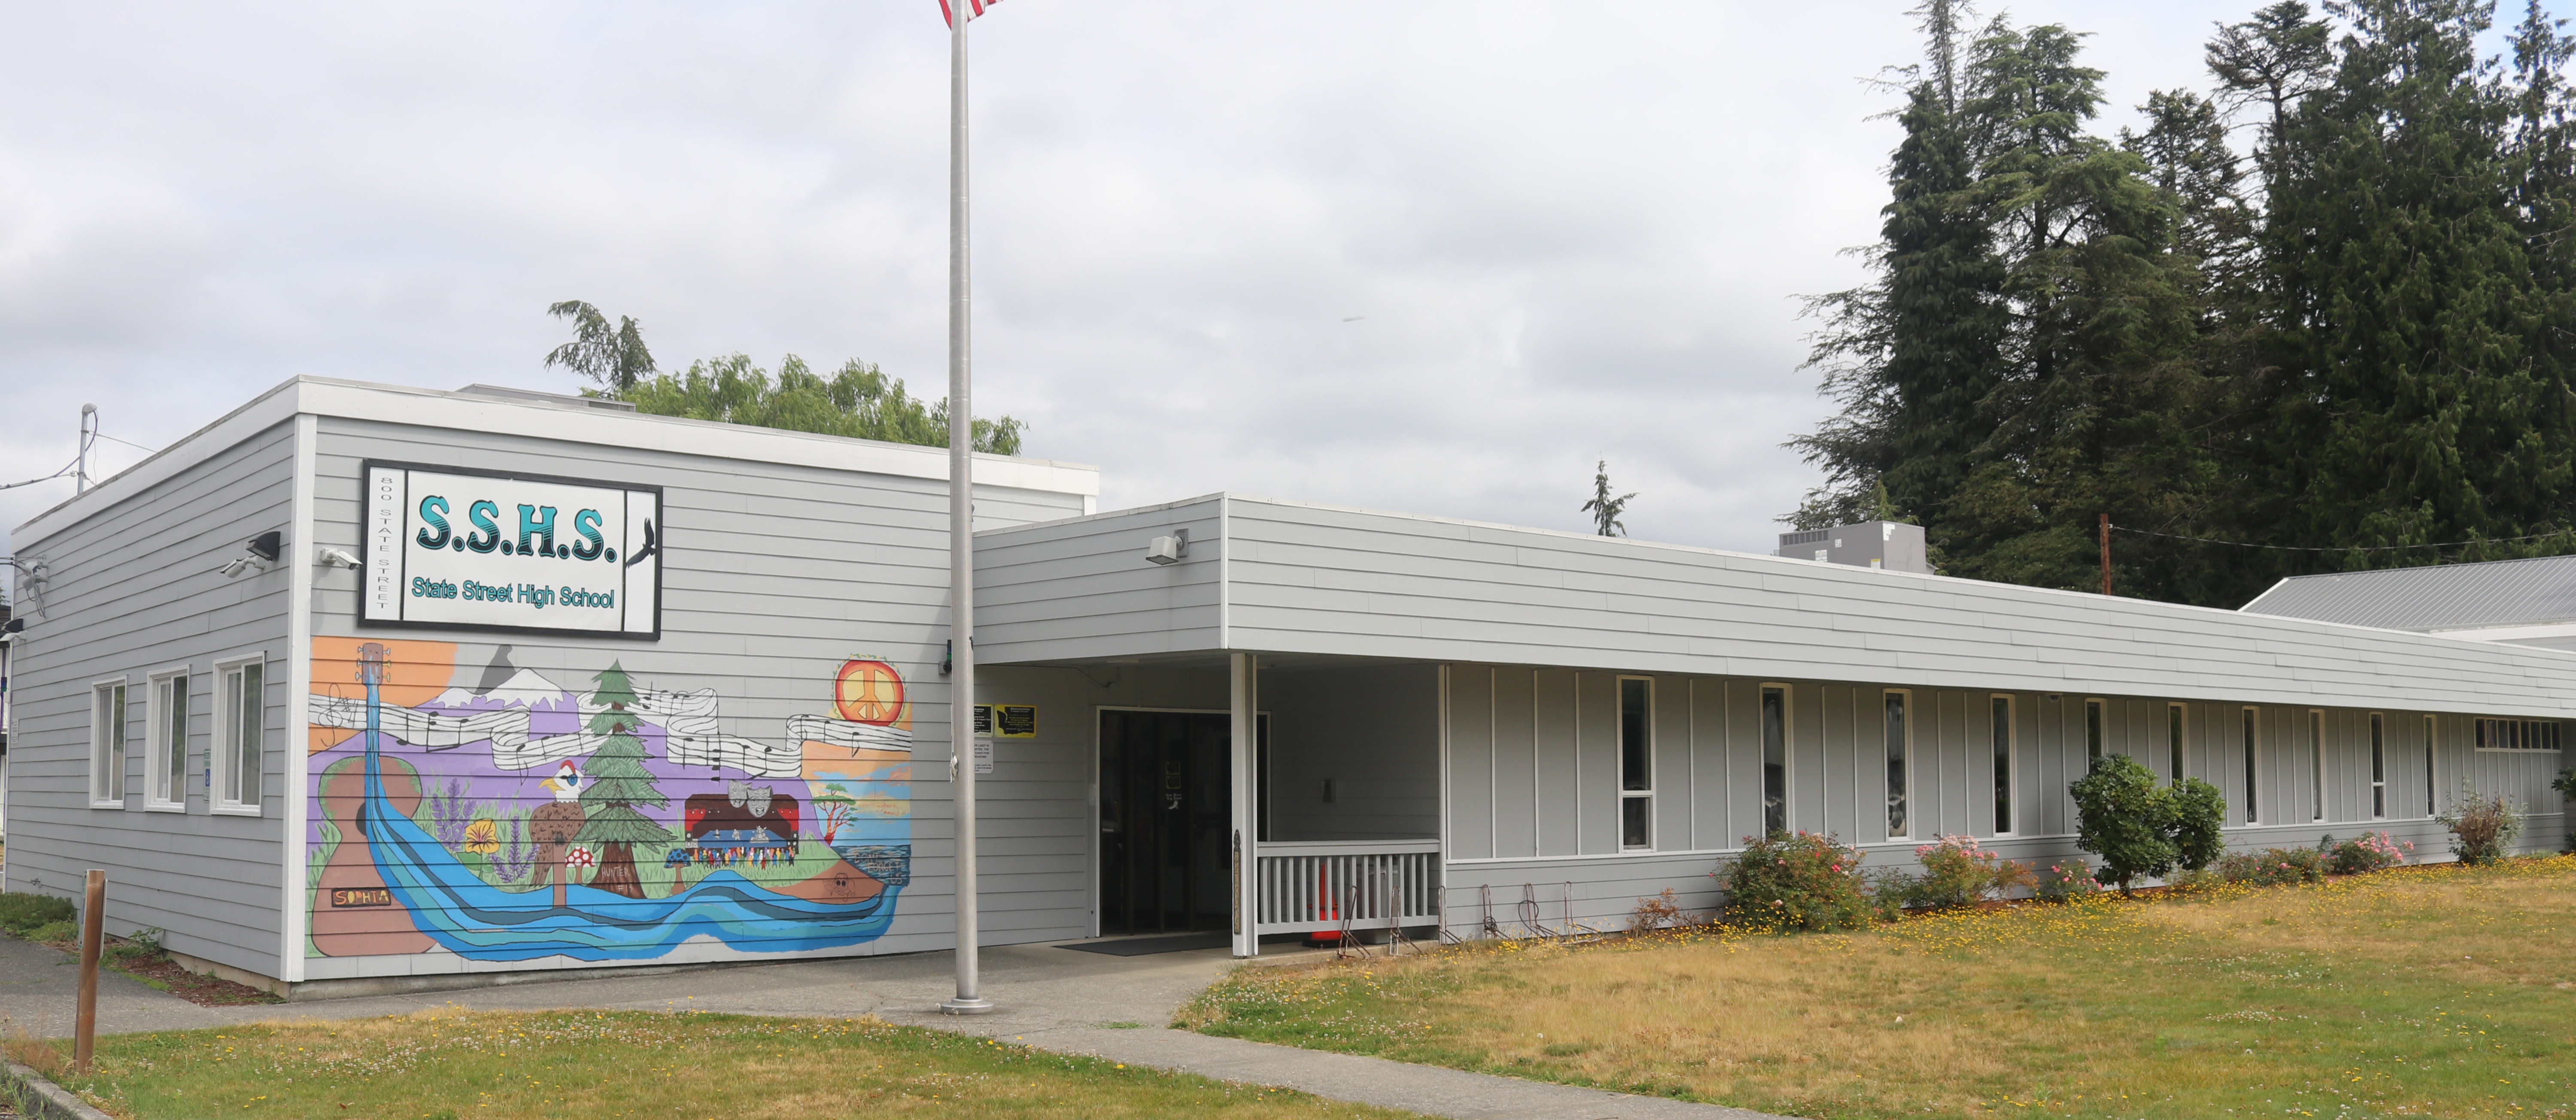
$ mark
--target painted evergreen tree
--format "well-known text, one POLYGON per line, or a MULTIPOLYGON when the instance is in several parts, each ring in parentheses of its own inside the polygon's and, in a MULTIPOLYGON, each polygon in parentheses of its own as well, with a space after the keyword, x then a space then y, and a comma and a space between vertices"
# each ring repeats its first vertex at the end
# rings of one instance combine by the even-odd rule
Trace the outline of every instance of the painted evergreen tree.
POLYGON ((590 886, 638 899, 645 895, 632 853, 636 846, 660 847, 671 843, 671 834, 635 806, 668 807, 668 799, 659 792, 644 764, 647 754, 637 734, 638 717, 628 709, 638 701, 630 680, 616 662, 593 679, 598 685, 590 700, 602 709, 590 719, 587 729, 606 738, 582 767, 586 783, 579 798, 587 817, 573 842, 600 846, 601 860, 590 886))

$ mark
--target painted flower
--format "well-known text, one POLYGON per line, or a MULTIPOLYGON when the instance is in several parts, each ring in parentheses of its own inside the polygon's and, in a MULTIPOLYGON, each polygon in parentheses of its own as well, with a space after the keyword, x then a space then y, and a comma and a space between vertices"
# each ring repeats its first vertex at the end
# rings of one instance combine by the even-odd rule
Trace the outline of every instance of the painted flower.
POLYGON ((495 822, 488 818, 476 818, 469 823, 464 831, 463 850, 488 855, 498 852, 500 846, 495 822))

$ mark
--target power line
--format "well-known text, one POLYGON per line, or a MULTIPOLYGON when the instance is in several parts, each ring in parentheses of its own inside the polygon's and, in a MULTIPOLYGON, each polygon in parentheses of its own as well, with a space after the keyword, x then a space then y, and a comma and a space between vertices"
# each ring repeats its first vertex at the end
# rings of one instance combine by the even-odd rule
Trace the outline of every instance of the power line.
POLYGON ((72 472, 79 462, 76 456, 74 461, 46 476, 7 484, 0 484, 0 490, 12 489, 51 480, 62 477, 72 472))
POLYGON ((2371 552, 2434 548, 2460 547, 2479 544, 2503 544, 2565 537, 2566 531, 2508 538, 2493 538, 2484 540, 2383 546, 2350 546, 2328 547, 2272 545, 2149 531, 2111 524, 2110 529, 2120 532, 2193 542, 2271 550, 2317 552, 2371 552))

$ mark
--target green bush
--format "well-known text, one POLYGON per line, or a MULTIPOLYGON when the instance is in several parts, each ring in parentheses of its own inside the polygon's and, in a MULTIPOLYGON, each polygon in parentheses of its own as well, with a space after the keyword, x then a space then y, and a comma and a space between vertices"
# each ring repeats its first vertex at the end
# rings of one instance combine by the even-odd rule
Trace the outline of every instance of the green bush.
POLYGON ((1723 921, 1742 927, 1777 931, 1855 929, 1869 924, 1873 907, 1864 889, 1858 850, 1838 843, 1831 836, 1801 831, 1795 834, 1775 833, 1760 839, 1747 837, 1744 852, 1714 873, 1724 883, 1723 921))
POLYGON ((2462 791, 2451 808, 2435 818, 2452 833, 2454 850, 2462 862, 2475 865, 2500 861, 2523 830, 2523 816, 2514 803, 2501 795, 2481 795, 2464 783, 2462 791))
POLYGON ((2328 836, 2321 843, 2330 871, 2336 874, 2358 874, 2376 871, 2403 864, 2412 848, 2411 842, 2394 841, 2386 831, 2338 842, 2328 836))
POLYGON ((2036 870, 2035 896, 2045 901, 2064 902, 2098 893, 2102 888, 2081 858, 2053 860, 2036 870))
POLYGON ((2109 754, 2095 760, 2087 775, 2069 785, 2079 816, 2078 848, 2103 858, 2095 878, 2127 893, 2136 877, 2163 875, 2177 867, 2196 870, 2209 866, 2223 850, 2222 829, 2225 799, 2207 782, 2189 778, 2167 789, 2145 765, 2124 755, 2109 754))
POLYGON ((2224 881, 2266 886, 2323 881, 2327 864, 2325 854, 2314 848, 2272 848, 2259 853, 2238 853, 2223 857, 2218 864, 2219 875, 2224 881))
POLYGON ((76 909, 69 900, 46 895, 20 892, 0 893, 0 929, 17 936, 38 940, 59 939, 32 937, 34 931, 50 925, 75 923, 76 909))

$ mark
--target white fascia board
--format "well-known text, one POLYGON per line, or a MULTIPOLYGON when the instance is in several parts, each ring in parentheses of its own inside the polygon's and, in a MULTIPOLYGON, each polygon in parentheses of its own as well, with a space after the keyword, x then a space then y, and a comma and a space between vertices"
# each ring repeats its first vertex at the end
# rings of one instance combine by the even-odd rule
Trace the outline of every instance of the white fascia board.
MULTIPOLYGON (((313 377, 300 377, 281 384, 123 472, 21 524, 12 537, 24 548, 134 495, 297 414, 479 432, 506 433, 550 440, 945 481, 949 471, 947 450, 710 421, 313 377)), ((974 467, 976 484, 1094 498, 1099 494, 1099 469, 1089 465, 979 454, 974 467)))
POLYGON ((2441 637, 2491 642, 2512 642, 2540 638, 2561 638, 2576 637, 2576 622, 2560 622, 2434 630, 2426 632, 2441 637))

